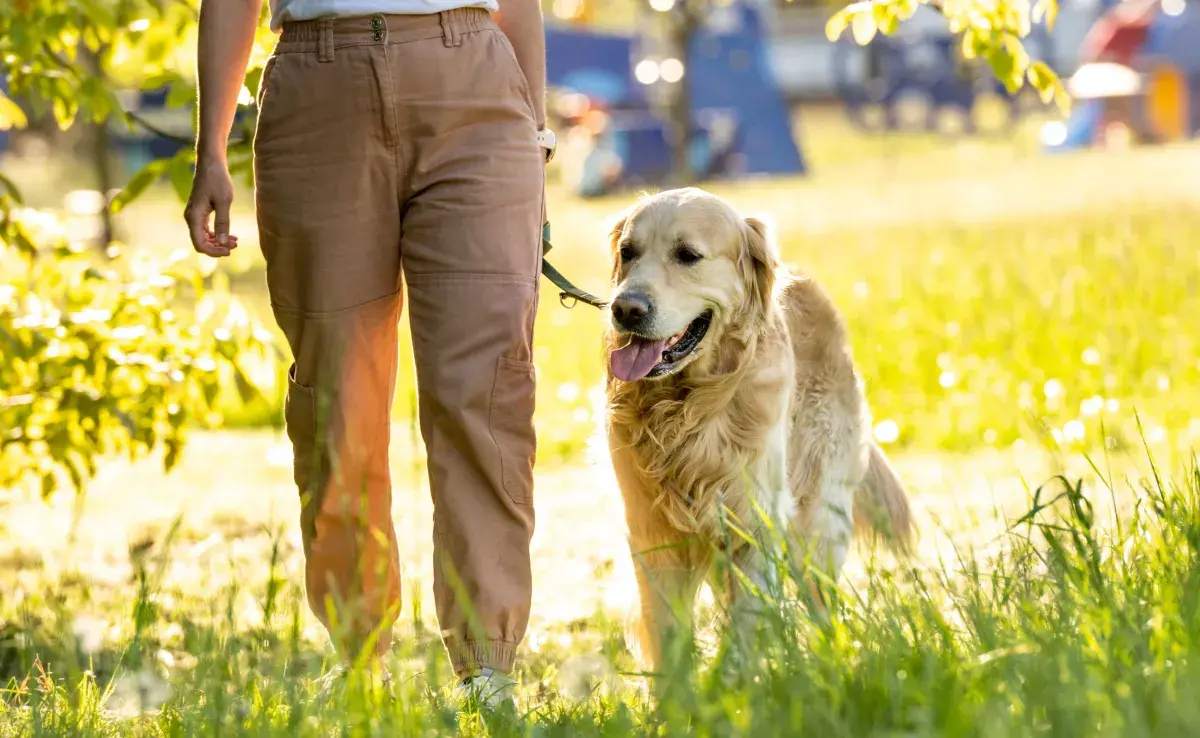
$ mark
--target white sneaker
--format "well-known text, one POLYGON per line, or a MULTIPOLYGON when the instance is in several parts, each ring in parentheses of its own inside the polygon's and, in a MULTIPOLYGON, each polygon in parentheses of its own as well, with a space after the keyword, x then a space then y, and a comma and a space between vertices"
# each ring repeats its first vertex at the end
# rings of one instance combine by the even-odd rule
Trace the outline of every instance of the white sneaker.
MULTIPOLYGON (((344 689, 348 680, 349 672, 345 666, 340 664, 335 666, 328 672, 317 679, 314 684, 316 688, 316 699, 321 702, 327 702, 344 689)), ((368 676, 374 685, 380 686, 385 695, 392 695, 392 677, 387 668, 379 664, 369 669, 368 676)))
POLYGON ((515 694, 516 682, 506 673, 488 668, 484 668, 478 675, 464 678, 460 683, 458 688, 461 698, 480 707, 495 709, 505 703, 513 703, 515 694))
POLYGON ((335 666, 330 670, 317 679, 314 683, 316 699, 321 702, 326 702, 330 700, 335 693, 339 691, 344 685, 346 673, 345 667, 339 664, 335 666))

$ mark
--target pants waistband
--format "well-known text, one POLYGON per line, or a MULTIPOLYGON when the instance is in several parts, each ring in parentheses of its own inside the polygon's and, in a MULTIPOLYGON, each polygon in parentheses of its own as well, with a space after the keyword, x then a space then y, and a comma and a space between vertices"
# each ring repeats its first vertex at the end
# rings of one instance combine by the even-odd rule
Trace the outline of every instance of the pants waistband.
POLYGON ((488 9, 468 7, 421 15, 378 14, 369 16, 319 19, 284 23, 275 53, 317 52, 324 60, 332 60, 334 49, 364 45, 378 45, 441 37, 447 46, 458 46, 461 35, 477 31, 498 29, 488 9))

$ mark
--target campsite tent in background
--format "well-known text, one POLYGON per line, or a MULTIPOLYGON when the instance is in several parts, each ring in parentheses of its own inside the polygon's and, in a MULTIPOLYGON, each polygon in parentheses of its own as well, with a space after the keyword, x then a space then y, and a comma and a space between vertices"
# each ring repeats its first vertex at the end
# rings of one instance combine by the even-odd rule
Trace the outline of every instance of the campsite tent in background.
POLYGON ((712 11, 722 15, 714 19, 718 24, 705 29, 694 38, 688 61, 689 90, 695 110, 729 110, 735 120, 738 142, 735 149, 736 173, 742 175, 800 174, 807 170, 803 158, 793 136, 790 112, 776 83, 767 57, 766 34, 760 13, 749 3, 737 3, 712 11))
MULTIPOLYGON (((684 66, 693 108, 694 138, 691 154, 692 169, 703 177, 796 174, 805 172, 805 163, 792 134, 790 112, 775 81, 766 56, 765 34, 758 11, 747 3, 735 3, 717 10, 709 23, 695 35, 684 66)), ((554 89, 586 97, 588 109, 602 114, 604 121, 594 133, 573 185, 581 195, 599 195, 617 187, 659 184, 670 172, 671 158, 667 125, 653 113, 649 85, 637 80, 634 69, 643 62, 657 65, 642 38, 635 35, 606 34, 583 28, 550 26, 546 28, 548 84, 554 89)))
POLYGON ((1134 131, 1142 139, 1160 142, 1179 140, 1200 135, 1200 3, 1183 0, 1127 0, 1114 6, 1098 20, 1083 42, 1080 67, 1067 86, 1076 101, 1061 140, 1047 142, 1050 150, 1066 150, 1103 142, 1113 129, 1134 131))
POLYGON ((635 53, 634 39, 629 36, 602 33, 575 27, 559 28, 547 25, 546 32, 547 82, 550 87, 571 91, 585 95, 593 102, 609 108, 646 107, 648 103, 640 86, 634 80, 632 59, 635 53))

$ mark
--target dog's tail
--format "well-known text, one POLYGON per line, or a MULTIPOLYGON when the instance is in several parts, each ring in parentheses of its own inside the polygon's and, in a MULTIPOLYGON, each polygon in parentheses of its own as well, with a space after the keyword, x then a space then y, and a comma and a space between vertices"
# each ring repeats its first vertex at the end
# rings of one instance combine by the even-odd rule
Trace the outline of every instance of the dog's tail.
POLYGON ((882 449, 872 441, 869 448, 869 464, 863 483, 856 496, 854 511, 855 527, 860 534, 873 535, 883 539, 897 553, 910 553, 915 535, 915 529, 907 494, 903 485, 882 449))

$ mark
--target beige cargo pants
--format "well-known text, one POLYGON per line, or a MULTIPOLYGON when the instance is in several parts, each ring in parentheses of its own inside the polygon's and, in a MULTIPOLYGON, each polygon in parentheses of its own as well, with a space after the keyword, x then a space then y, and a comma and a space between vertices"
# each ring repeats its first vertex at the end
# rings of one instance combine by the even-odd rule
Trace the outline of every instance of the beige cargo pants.
POLYGON ((287 25, 264 73, 254 154, 258 222, 273 312, 293 352, 285 413, 301 498, 307 593, 310 605, 342 651, 387 650, 401 601, 388 460, 390 413, 395 386, 403 275, 407 287, 418 385, 420 425, 427 450, 434 509, 435 605, 454 668, 462 676, 483 667, 509 670, 527 625, 531 595, 529 546, 534 524, 532 501, 534 378, 531 349, 541 255, 543 163, 528 86, 507 39, 484 10, 465 9, 430 15, 321 20, 287 25))

